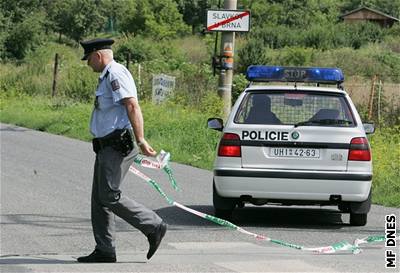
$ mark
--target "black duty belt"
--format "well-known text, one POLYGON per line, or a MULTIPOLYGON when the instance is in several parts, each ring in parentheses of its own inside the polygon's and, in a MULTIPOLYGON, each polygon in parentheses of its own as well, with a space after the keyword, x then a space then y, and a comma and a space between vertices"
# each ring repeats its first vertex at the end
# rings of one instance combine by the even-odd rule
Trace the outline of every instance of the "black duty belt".
POLYGON ((118 129, 103 137, 99 138, 94 138, 92 141, 93 146, 93 150, 96 154, 100 151, 106 147, 111 147, 118 151, 122 153, 123 156, 127 156, 131 152, 134 147, 132 133, 130 129, 118 129))

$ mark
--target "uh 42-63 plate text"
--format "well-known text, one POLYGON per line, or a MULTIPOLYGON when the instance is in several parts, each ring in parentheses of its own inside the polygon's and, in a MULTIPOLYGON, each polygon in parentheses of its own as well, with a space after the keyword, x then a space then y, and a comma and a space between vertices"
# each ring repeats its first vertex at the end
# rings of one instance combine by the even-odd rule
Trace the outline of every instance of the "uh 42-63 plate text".
POLYGON ((270 157, 281 157, 302 158, 319 158, 320 156, 320 150, 318 149, 304 148, 289 148, 275 147, 271 147, 270 150, 270 154, 269 152, 270 157))

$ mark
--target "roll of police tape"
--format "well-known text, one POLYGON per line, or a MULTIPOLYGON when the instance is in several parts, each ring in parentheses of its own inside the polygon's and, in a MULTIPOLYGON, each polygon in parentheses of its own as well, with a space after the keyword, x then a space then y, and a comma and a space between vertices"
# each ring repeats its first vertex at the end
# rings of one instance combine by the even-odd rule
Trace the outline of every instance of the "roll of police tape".
POLYGON ((180 190, 173 175, 172 169, 170 168, 169 163, 170 157, 170 153, 164 152, 166 151, 161 150, 159 154, 155 157, 157 161, 150 160, 139 154, 139 155, 135 157, 134 161, 135 163, 144 167, 156 169, 162 169, 168 176, 169 182, 170 180, 171 185, 175 190, 180 191, 180 190))
MULTIPOLYGON (((299 250, 323 254, 329 254, 341 251, 347 251, 350 253, 357 254, 362 251, 359 245, 385 241, 385 236, 383 235, 368 236, 363 238, 354 240, 353 244, 346 241, 342 241, 328 246, 316 247, 307 247, 290 243, 254 233, 246 230, 226 220, 210 215, 201 212, 190 208, 175 201, 166 194, 158 183, 141 172, 132 165, 129 169, 129 171, 146 181, 150 185, 166 200, 168 204, 175 206, 185 211, 224 227, 228 228, 253 237, 256 239, 273 243, 282 246, 299 250)), ((162 169, 167 175, 171 185, 176 191, 180 190, 173 175, 172 169, 169 165, 170 158, 170 154, 162 150, 157 156, 155 161, 147 157, 140 155, 137 156, 134 161, 137 165, 148 168, 157 169, 162 169)))

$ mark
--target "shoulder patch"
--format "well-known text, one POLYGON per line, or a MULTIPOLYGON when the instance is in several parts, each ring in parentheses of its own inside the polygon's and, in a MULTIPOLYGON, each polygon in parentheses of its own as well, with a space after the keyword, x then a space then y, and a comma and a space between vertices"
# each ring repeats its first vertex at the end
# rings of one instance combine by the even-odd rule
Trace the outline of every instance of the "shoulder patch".
POLYGON ((111 86, 113 91, 115 91, 119 89, 120 89, 120 85, 117 79, 116 79, 112 81, 111 82, 111 86))

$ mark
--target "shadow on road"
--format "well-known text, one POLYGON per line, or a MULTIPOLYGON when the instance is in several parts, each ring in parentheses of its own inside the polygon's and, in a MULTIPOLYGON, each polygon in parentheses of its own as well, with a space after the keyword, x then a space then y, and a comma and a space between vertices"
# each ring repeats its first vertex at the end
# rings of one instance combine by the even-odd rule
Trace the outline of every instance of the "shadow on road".
MULTIPOLYGON (((14 256, 12 257, 0 257, 0 264, 3 265, 32 265, 37 264, 52 265, 73 264, 79 265, 83 265, 85 264, 79 263, 74 259, 72 260, 62 260, 60 259, 35 256, 29 257, 22 257, 14 256)), ((148 262, 142 261, 133 261, 123 262, 119 261, 116 263, 121 264, 145 264, 148 262)))
MULTIPOLYGON (((268 207, 247 207, 235 210, 231 222, 242 227, 265 227, 286 228, 319 229, 339 229, 349 224, 342 222, 342 216, 340 212, 334 209, 306 208, 268 207)), ((66 216, 61 216, 38 214, 4 214, 0 216, 2 220, 0 226, 15 225, 24 225, 43 228, 44 227, 56 229, 82 231, 86 232, 91 231, 91 222, 89 218, 85 218, 66 216)), ((155 211, 170 225, 197 227, 195 226, 215 228, 216 224, 208 220, 204 219, 173 206, 174 207, 164 207, 155 211)), ((206 214, 213 215, 214 211, 212 206, 189 206, 190 208, 206 214)), ((128 231, 132 228, 121 219, 117 218, 116 225, 118 231, 128 231)))
POLYGON ((36 257, 28 258, 20 258, 17 257, 13 258, 0 258, 0 264, 9 265, 33 264, 73 264, 77 263, 76 261, 68 260, 64 260, 45 258, 36 257))
MULTIPOLYGON (((235 209, 231 222, 242 227, 271 227, 317 229, 339 229, 349 224, 343 222, 341 213, 337 210, 333 209, 307 208, 255 207, 248 207, 240 209, 235 209)), ((175 225, 213 227, 216 225, 212 222, 204 219, 182 210, 177 207, 166 207, 155 211, 171 225, 175 225)), ((214 214, 212 206, 189 206, 190 208, 210 215, 214 214)))
POLYGON ((66 216, 39 214, 1 214, 1 220, 0 227, 2 226, 4 227, 8 225, 23 225, 39 227, 45 227, 59 229, 84 230, 87 230, 88 227, 91 227, 90 219, 86 218, 66 216))

